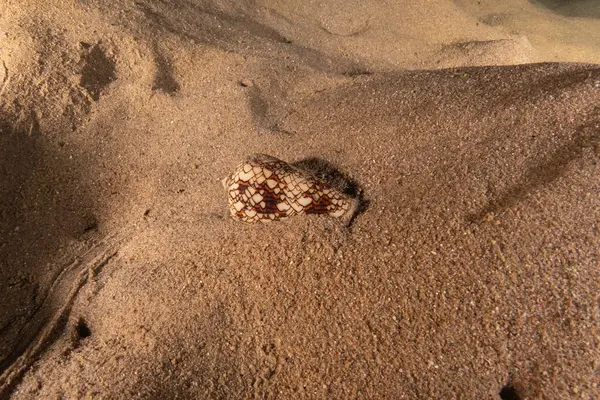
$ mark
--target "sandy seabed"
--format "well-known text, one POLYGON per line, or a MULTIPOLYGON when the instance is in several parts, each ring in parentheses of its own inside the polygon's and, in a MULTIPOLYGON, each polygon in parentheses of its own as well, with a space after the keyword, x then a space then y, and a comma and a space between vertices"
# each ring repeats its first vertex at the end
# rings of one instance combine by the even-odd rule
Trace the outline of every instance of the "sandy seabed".
POLYGON ((70 398, 160 399, 165 398, 600 399, 600 11, 596 2, 458 0, 285 2, 281 1, 137 0, 32 1, 0 0, 0 399, 70 398), (354 182, 366 205, 349 227, 327 216, 301 216, 269 224, 245 224, 230 218, 221 181, 250 153, 266 153, 293 163, 318 162, 329 166, 354 182))

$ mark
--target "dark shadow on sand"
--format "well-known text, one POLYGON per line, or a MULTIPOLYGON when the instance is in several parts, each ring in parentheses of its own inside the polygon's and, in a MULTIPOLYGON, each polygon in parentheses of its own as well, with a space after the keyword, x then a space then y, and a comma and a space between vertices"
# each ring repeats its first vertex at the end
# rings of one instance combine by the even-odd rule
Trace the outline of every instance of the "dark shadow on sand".
MULTIPOLYGON (((83 166, 77 164, 69 157, 70 151, 63 148, 64 142, 53 143, 36 129, 27 132, 20 130, 13 117, 3 114, 0 121, 0 213, 0 377, 23 353, 53 316, 53 309, 59 305, 47 305, 50 286, 62 271, 50 262, 60 257, 64 250, 75 244, 85 242, 90 234, 97 229, 97 222, 92 211, 91 201, 80 176, 83 166), (43 305, 48 312, 39 312, 43 305)), ((0 398, 6 389, 0 381, 0 398)))
POLYGON ((600 154, 600 107, 598 107, 588 115, 588 120, 576 129, 573 139, 561 146, 548 157, 531 166, 524 174, 522 180, 496 196, 478 212, 467 217, 467 221, 474 222, 481 221, 489 215, 496 215, 527 198, 530 194, 551 183, 563 176, 567 170, 569 164, 583 156, 585 149, 592 149, 595 153, 600 154))
POLYGON ((534 4, 541 5, 558 14, 569 17, 586 18, 600 18, 600 2, 597 0, 529 0, 534 4))

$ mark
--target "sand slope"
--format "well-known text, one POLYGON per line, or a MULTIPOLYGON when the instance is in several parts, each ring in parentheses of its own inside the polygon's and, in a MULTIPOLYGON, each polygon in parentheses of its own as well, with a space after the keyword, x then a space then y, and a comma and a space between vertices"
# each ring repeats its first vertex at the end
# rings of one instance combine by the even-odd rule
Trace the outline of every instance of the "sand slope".
POLYGON ((514 30, 520 20, 490 6, 478 9, 466 2, 437 1, 439 17, 426 19, 420 3, 389 9, 374 3, 290 6, 280 2, 121 2, 87 1, 75 4, 2 1, 7 12, 0 15, 0 395, 13 398, 94 397, 123 398, 496 398, 507 384, 522 398, 598 398, 598 328, 600 177, 600 68, 591 64, 537 64, 521 66, 454 68, 460 66, 552 61, 559 51, 567 60, 595 62, 595 19, 573 19, 524 2, 513 1, 543 26, 560 26, 566 33, 592 29, 585 42, 514 30), (327 217, 297 218, 275 224, 245 225, 229 219, 220 181, 247 153, 265 152, 292 162, 318 160, 346 174, 365 196, 365 210, 349 228, 327 217), (451 68, 406 71, 398 68, 451 68))

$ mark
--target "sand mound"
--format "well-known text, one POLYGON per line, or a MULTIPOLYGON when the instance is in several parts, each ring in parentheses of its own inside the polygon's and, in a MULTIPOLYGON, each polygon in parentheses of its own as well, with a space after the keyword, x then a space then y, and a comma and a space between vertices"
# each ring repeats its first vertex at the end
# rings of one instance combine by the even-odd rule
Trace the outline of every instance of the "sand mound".
POLYGON ((506 39, 486 41, 478 41, 459 43, 444 46, 439 54, 438 66, 450 68, 459 65, 474 65, 472 66, 526 64, 535 60, 534 51, 526 37, 515 39, 506 39))
POLYGON ((290 5, 264 1, 248 6, 233 2, 149 1, 119 2, 95 0, 72 4, 3 2, 10 12, 0 15, 0 288, 0 397, 25 398, 67 397, 154 398, 272 397, 385 398, 498 398, 503 386, 523 398, 597 398, 599 254, 600 68, 589 64, 552 64, 456 69, 462 65, 510 64, 552 59, 560 49, 594 62, 593 35, 576 44, 559 38, 573 27, 571 20, 515 0, 542 27, 561 26, 555 48, 539 33, 531 34, 506 5, 475 9, 460 2, 437 1, 439 19, 427 18, 420 3, 388 9, 375 3, 290 5), (355 183, 367 206, 349 228, 325 217, 296 218, 274 224, 246 225, 229 219, 226 196, 219 182, 248 154, 261 152, 301 165, 324 162, 355 183), (397 68, 441 68, 453 69, 406 72, 397 68))

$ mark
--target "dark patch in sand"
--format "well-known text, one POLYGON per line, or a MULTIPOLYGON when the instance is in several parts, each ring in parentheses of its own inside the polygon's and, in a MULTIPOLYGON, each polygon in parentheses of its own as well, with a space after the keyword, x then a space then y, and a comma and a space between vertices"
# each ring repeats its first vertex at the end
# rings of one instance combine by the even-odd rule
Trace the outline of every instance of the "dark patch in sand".
POLYGON ((172 95, 180 90, 180 86, 174 75, 172 59, 162 52, 155 50, 154 53, 154 60, 157 68, 152 89, 156 91, 161 91, 167 94, 172 95))
POLYGON ((77 323, 75 327, 75 331, 79 339, 85 339, 91 336, 92 334, 91 330, 84 319, 80 318, 77 323))
POLYGON ((529 0, 534 4, 538 4, 545 7, 554 12, 568 17, 587 18, 600 18, 600 3, 596 0, 529 0))
POLYGON ((509 384, 503 387, 499 393, 499 395, 501 400, 519 400, 521 399, 517 391, 514 386, 513 386, 509 384))
POLYGON ((84 51, 82 58, 84 63, 82 67, 80 84, 90 95, 94 101, 98 101, 101 93, 110 83, 116 79, 115 62, 108 56, 100 44, 91 45, 83 42, 81 44, 84 51))

